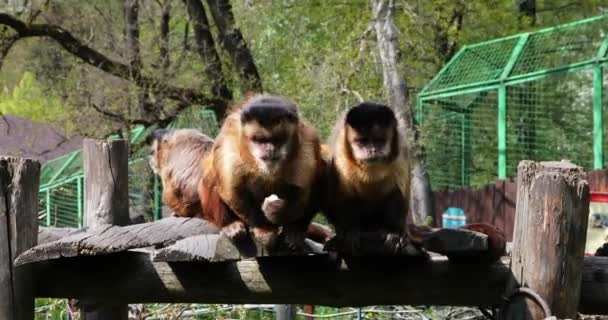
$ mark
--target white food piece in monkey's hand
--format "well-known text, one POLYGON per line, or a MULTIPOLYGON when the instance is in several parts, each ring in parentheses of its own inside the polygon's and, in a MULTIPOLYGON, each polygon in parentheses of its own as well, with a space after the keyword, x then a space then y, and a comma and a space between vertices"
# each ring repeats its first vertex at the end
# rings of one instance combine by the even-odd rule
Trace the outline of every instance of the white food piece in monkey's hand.
POLYGON ((272 194, 264 199, 264 201, 262 205, 262 210, 265 214, 268 219, 273 220, 268 216, 273 216, 279 212, 284 206, 285 205, 285 201, 277 196, 276 194, 272 194))

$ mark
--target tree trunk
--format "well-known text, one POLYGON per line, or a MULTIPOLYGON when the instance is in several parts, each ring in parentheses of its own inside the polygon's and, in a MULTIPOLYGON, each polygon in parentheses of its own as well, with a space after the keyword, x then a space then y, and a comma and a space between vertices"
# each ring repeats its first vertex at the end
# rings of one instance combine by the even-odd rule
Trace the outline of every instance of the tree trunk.
POLYGON ((241 89, 242 93, 249 92, 263 92, 262 82, 260 77, 254 60, 240 31, 236 26, 231 4, 229 0, 206 0, 212 16, 216 24, 220 41, 219 42, 223 49, 227 51, 238 74, 240 79, 241 89))
MULTIPOLYGON (((227 100, 232 100, 232 93, 226 84, 221 62, 219 55, 217 51, 205 10, 201 0, 185 0, 187 8, 193 27, 195 42, 195 48, 205 66, 204 71, 206 77, 212 84, 212 95, 221 97, 227 100)), ((224 105, 224 110, 216 109, 216 117, 218 120, 223 118, 227 105, 224 105)))
POLYGON ((397 37, 398 32, 394 22, 394 0, 371 0, 374 19, 374 28, 376 32, 378 48, 382 64, 384 91, 389 97, 390 105, 402 115, 405 125, 406 134, 408 138, 408 146, 412 173, 411 192, 411 216, 414 223, 422 223, 427 217, 432 215, 432 205, 430 181, 425 163, 425 153, 419 141, 417 129, 414 124, 413 113, 413 105, 408 102, 408 91, 406 82, 402 73, 399 69, 398 64, 401 55, 397 37))

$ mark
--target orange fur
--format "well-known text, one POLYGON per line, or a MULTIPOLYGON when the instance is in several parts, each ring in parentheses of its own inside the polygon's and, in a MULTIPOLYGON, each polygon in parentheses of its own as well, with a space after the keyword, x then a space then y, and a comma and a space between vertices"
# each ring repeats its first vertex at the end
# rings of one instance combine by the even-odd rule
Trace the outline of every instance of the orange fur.
MULTIPOLYGON (((295 130, 294 144, 282 167, 276 173, 270 173, 260 170, 247 145, 248 141, 240 121, 241 111, 254 96, 250 96, 237 106, 233 107, 225 120, 211 152, 203 161, 203 178, 199 186, 204 217, 222 228, 237 219, 249 224, 260 224, 254 218, 266 197, 272 194, 278 194, 287 186, 296 187, 301 191, 297 198, 298 203, 294 208, 280 217, 280 224, 291 224, 301 220, 305 231, 310 219, 316 211, 316 195, 311 191, 320 179, 323 168, 318 136, 316 130, 304 120, 300 119, 295 130), (247 199, 243 199, 243 189, 251 196, 247 199)), ((247 136, 256 133, 268 134, 275 130, 284 130, 284 127, 270 128, 251 126, 247 125, 247 136)), ((264 220, 260 227, 274 232, 278 226, 264 220)))
POLYGON ((160 175, 163 186, 163 202, 172 210, 174 215, 189 217, 200 215, 201 211, 199 196, 197 191, 198 183, 202 176, 202 171, 199 163, 211 148, 213 140, 205 135, 193 129, 179 129, 169 131, 158 140, 152 142, 152 152, 151 165, 156 173, 160 175))
POLYGON ((353 144, 371 139, 367 131, 358 132, 346 121, 350 112, 355 112, 351 108, 337 121, 329 144, 331 153, 327 173, 327 187, 323 203, 323 212, 336 229, 336 238, 329 247, 357 247, 362 239, 360 235, 364 233, 375 233, 382 236, 407 238, 407 218, 409 207, 410 169, 403 127, 398 115, 393 113, 397 121, 381 127, 374 127, 374 121, 381 121, 370 112, 370 118, 362 118, 375 130, 385 130, 376 133, 385 133, 385 144, 376 148, 383 148, 388 144, 388 149, 385 158, 372 161, 358 160, 353 154, 353 144))

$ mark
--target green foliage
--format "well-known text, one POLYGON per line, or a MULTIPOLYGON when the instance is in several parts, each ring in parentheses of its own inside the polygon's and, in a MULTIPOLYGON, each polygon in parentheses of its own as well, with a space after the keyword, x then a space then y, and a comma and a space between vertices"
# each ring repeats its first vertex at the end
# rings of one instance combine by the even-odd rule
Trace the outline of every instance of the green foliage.
POLYGON ((9 114, 26 118, 40 122, 52 122, 60 118, 66 110, 59 99, 48 95, 48 93, 35 78, 31 72, 24 72, 22 78, 12 90, 5 86, 0 94, 0 113, 5 114, 9 114))

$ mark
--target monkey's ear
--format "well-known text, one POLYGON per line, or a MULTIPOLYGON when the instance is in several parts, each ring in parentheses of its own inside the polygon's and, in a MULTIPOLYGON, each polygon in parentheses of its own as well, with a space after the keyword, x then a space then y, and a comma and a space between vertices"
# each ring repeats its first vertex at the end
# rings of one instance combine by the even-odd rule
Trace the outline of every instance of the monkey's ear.
POLYGON ((146 144, 149 145, 153 145, 151 144, 155 141, 161 141, 164 136, 170 131, 166 129, 157 129, 152 132, 146 137, 146 144))

